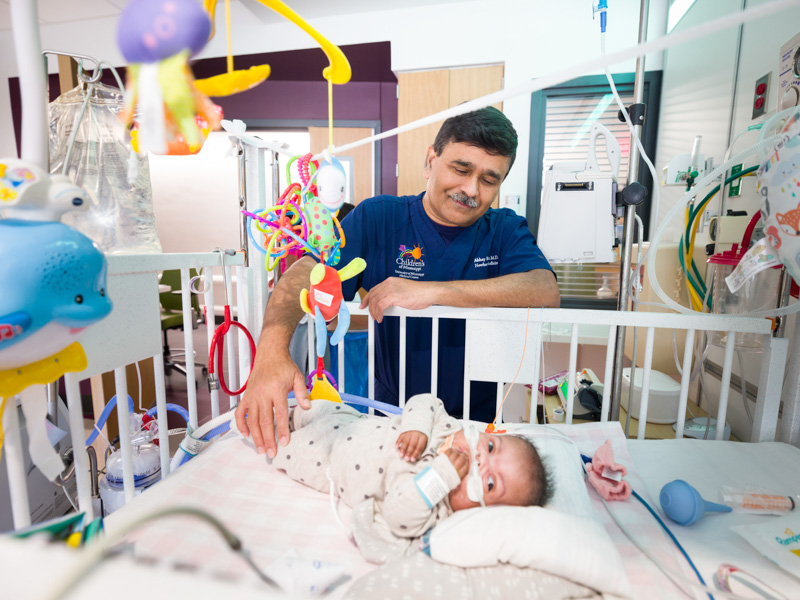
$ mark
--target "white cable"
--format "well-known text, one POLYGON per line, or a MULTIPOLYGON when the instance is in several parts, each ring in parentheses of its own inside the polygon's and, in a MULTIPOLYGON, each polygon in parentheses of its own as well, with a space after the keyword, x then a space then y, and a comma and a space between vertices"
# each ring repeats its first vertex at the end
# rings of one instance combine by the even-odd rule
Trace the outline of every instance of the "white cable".
MULTIPOLYGON (((575 78, 611 65, 649 54, 661 52, 671 47, 705 36, 800 5, 800 0, 777 0, 766 4, 747 8, 743 11, 727 14, 715 20, 681 31, 633 46, 607 56, 602 56, 560 71, 492 93, 385 132, 331 149, 332 155, 341 152, 406 132, 456 116, 468 113, 514 97, 528 94, 563 83, 575 78)), ((323 152, 311 157, 315 160, 323 159, 323 152)))
POLYGON ((86 95, 80 110, 77 120, 74 124, 68 144, 66 153, 62 167, 62 175, 68 175, 68 171, 69 163, 74 145, 88 104, 95 84, 90 82, 85 93, 86 95))

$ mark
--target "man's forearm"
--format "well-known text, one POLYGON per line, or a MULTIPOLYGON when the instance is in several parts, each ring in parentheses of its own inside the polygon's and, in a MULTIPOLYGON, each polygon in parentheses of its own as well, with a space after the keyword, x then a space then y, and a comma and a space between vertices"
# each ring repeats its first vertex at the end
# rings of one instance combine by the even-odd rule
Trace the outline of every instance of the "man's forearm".
POLYGON ((532 271, 482 280, 439 282, 433 285, 438 285, 436 304, 441 305, 467 308, 484 307, 559 307, 560 297, 554 274, 548 270, 540 269, 532 271))
POLYGON ((300 291, 305 287, 309 286, 310 273, 315 263, 311 258, 305 257, 292 265, 282 276, 270 297, 265 312, 263 329, 259 343, 259 355, 266 355, 283 350, 288 352, 288 345, 295 330, 304 313, 300 305, 300 291))

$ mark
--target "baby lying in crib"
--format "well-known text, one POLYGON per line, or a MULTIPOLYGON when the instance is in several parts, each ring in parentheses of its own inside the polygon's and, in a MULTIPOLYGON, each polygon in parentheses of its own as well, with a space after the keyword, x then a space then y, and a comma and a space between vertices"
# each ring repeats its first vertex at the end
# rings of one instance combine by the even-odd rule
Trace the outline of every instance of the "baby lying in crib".
POLYGON ((366 559, 380 562, 407 552, 413 539, 421 536, 438 522, 458 510, 480 506, 481 495, 486 506, 497 504, 524 506, 544 505, 552 493, 544 466, 534 446, 525 438, 508 435, 492 435, 464 430, 462 422, 449 416, 440 400, 429 394, 413 396, 406 404, 403 414, 391 418, 371 417, 342 404, 325 401, 313 401, 310 410, 293 409, 289 422, 292 433, 289 444, 280 448, 272 463, 292 478, 322 492, 331 490, 354 510, 351 521, 354 537, 366 559), (477 463, 470 474, 471 456, 470 445, 474 446, 477 463))

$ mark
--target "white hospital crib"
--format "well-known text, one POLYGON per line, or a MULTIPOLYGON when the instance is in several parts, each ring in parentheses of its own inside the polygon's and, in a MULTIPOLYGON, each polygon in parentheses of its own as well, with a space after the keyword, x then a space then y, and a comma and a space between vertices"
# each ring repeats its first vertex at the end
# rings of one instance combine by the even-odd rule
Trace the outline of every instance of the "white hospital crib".
MULTIPOLYGON (((581 330, 605 328, 608 340, 603 381, 610 382, 617 327, 640 328, 645 350, 640 420, 646 421, 649 382, 656 329, 684 330, 687 336, 676 437, 681 438, 694 336, 703 331, 728 332, 717 419, 724 423, 736 335, 747 333, 765 335, 757 405, 750 439, 754 442, 792 439, 796 399, 785 398, 780 429, 778 416, 789 340, 771 338, 769 320, 743 319, 637 312, 585 311, 558 309, 465 309, 434 307, 421 311, 392 308, 385 315, 400 318, 401 352, 404 356, 407 318, 430 317, 434 334, 443 318, 466 320, 465 380, 497 382, 497 402, 501 402, 505 383, 536 384, 540 378, 541 344, 556 335, 569 338, 569 372, 575 374, 581 330)), ((248 528, 239 529, 247 546, 256 551, 259 564, 265 565, 289 544, 310 543, 298 548, 307 554, 342 563, 355 581, 377 567, 362 560, 333 520, 327 498, 264 467, 263 458, 236 443, 217 442, 167 480, 148 489, 135 498, 130 439, 127 435, 127 405, 120 401, 118 413, 124 471, 123 483, 126 506, 112 515, 112 532, 155 508, 199 500, 186 496, 186 490, 208 485, 209 510, 231 525, 238 524, 242 499, 250 498, 250 512, 264 515, 266 529, 248 537, 248 528), (291 527, 308 523, 315 535, 291 527), (261 504, 268 496, 271 503, 268 510, 261 504)), ((201 357, 207 348, 193 348, 189 269, 204 269, 205 304, 214 307, 212 267, 220 273, 220 253, 109 257, 108 291, 115 304, 112 315, 89 330, 82 341, 90 364, 85 372, 65 376, 73 448, 85 446, 79 386, 81 380, 113 369, 119 397, 127 393, 124 365, 151 358, 155 367, 162 479, 170 473, 157 272, 167 269, 181 269, 190 425, 199 426, 193 364, 195 350, 201 357)), ((236 273, 236 293, 228 293, 241 319, 255 335, 260 331, 268 290, 263 266, 245 267, 241 254, 225 259, 226 268, 236 273)), ((676 468, 698 465, 696 445, 709 444, 711 453, 724 456, 738 471, 745 460, 759 466, 775 455, 783 461, 793 448, 783 444, 745 444, 692 440, 670 440, 684 451, 676 468)), ((11 482, 15 529, 23 528, 31 522, 18 431, 13 419, 7 419, 7 440, 4 454, 11 482)), ((179 520, 160 529, 148 529, 134 542, 146 554, 161 554, 166 546, 185 538, 185 549, 197 545, 213 553, 220 544, 214 531, 206 539, 179 520)), ((580 442, 585 434, 600 443, 608 436, 620 438, 619 425, 607 422, 572 426, 573 406, 568 402, 565 429, 580 442)), ((78 505, 89 519, 94 518, 87 454, 75 451, 78 505)), ((229 343, 229 372, 244 378, 250 369, 249 350, 242 335, 237 343, 229 343)), ((665 451, 658 441, 628 440, 632 455, 662 464, 675 447, 665 451)), ((143 570, 153 578, 176 585, 187 580, 185 571, 143 570)), ((227 412, 237 399, 225 402, 212 392, 211 417, 227 412)), ((345 345, 339 344, 338 384, 345 389, 345 345)), ((374 397, 374 358, 369 352, 369 395, 374 397)), ((611 385, 606 385, 603 400, 603 421, 607 421, 611 385)), ((432 349, 432 389, 436 389, 437 348, 432 349)), ((223 548, 211 555, 212 565, 228 558, 223 548)), ((108 581, 116 572, 112 566, 105 568, 99 581, 108 581)), ((369 348, 373 347, 375 323, 369 320, 369 348)), ((367 314, 355 304, 349 304, 352 315, 367 314)), ((651 496, 656 493, 658 482, 646 481, 651 496)), ((622 554, 628 551, 622 540, 613 539, 622 554)), ((17 552, 16 547, 0 545, 5 552, 17 552)), ((254 589, 242 586, 243 598, 254 589)), ((645 466, 641 468, 648 474, 659 470, 645 466)), ((400 381, 404 381, 404 364, 400 364, 400 381)), ((311 326, 309 348, 315 348, 311 326)), ((405 389, 400 389, 401 404, 406 398, 405 389)), ((464 414, 469 415, 468 390, 464 414)), ((576 385, 573 376, 567 399, 576 385)), ((647 516, 636 516, 645 524, 647 516)), ((346 585, 337 594, 346 594, 346 585)))
MULTIPOLYGON (((793 398, 784 406, 780 436, 777 435, 779 407, 788 347, 788 339, 771 337, 771 322, 765 319, 746 319, 716 316, 693 316, 647 312, 627 312, 561 309, 502 309, 498 308, 462 309, 447 307, 434 307, 419 311, 393 308, 384 314, 400 318, 400 357, 405 356, 407 318, 431 318, 434 346, 432 350, 431 390, 437 390, 438 330, 440 318, 466 320, 466 333, 464 419, 470 415, 469 381, 497 382, 497 408, 501 409, 505 384, 513 383, 535 386, 547 374, 540 373, 542 345, 557 330, 560 336, 569 338, 569 364, 565 366, 570 374, 566 399, 566 424, 573 421, 579 336, 582 329, 591 329, 595 337, 599 328, 607 330, 607 340, 601 420, 608 421, 617 327, 626 327, 631 337, 635 327, 644 333, 644 359, 639 420, 645 423, 648 409, 655 336, 657 329, 686 332, 680 396, 676 419, 676 438, 683 438, 694 345, 697 332, 727 332, 717 420, 724 423, 727 415, 729 391, 737 334, 762 334, 764 338, 757 400, 750 441, 794 440, 792 430, 797 399, 793 398)), ((374 398, 374 320, 369 320, 369 395, 374 398)), ((340 343, 337 379, 340 389, 345 389, 345 345, 340 343)), ((405 383, 406 379, 405 364, 401 361, 399 368, 399 395, 401 407, 406 400, 405 383)), ((537 394, 531 394, 530 414, 536 415, 537 394)), ((354 303, 349 306, 352 315, 368 315, 354 303)), ((314 328, 309 326, 309 348, 313 348, 314 328)), ((645 428, 640 427, 636 437, 644 440, 645 428)), ((724 432, 721 428, 714 435, 720 441, 724 432)))
MULTIPOLYGON (((646 421, 655 329, 685 330, 686 337, 676 437, 683 437, 693 343, 697 331, 728 331, 717 420, 725 423, 736 333, 752 333, 765 335, 757 400, 750 441, 793 440, 797 398, 790 398, 783 407, 780 433, 778 416, 789 340, 771 338, 769 320, 636 312, 593 311, 561 309, 521 309, 432 307, 421 311, 392 308, 385 315, 400 317, 400 357, 405 355, 407 318, 432 318, 433 341, 438 339, 439 319, 462 319, 466 321, 465 381, 496 381, 498 408, 504 395, 504 383, 536 385, 540 378, 542 342, 556 329, 570 331, 566 423, 571 424, 580 328, 604 326, 609 332, 603 381, 611 381, 617 327, 636 327, 646 331, 640 421, 646 421)), ((73 448, 84 448, 84 430, 79 381, 113 370, 118 398, 127 396, 125 365, 152 358, 155 373, 162 479, 170 473, 170 464, 157 274, 161 270, 181 268, 189 424, 194 430, 199 426, 194 353, 204 354, 208 348, 194 349, 189 269, 203 270, 205 306, 215 306, 212 270, 222 267, 219 252, 193 254, 109 256, 108 289, 115 306, 111 316, 92 327, 82 339, 89 365, 85 372, 65 375, 73 448)), ((225 259, 225 269, 236 274, 236 295, 228 276, 229 295, 241 321, 256 335, 260 332, 267 296, 267 279, 262 267, 245 267, 240 254, 225 259)), ((31 518, 15 411, 8 411, 5 449, 15 528, 29 526, 31 518)), ((127 434, 128 406, 118 402, 125 502, 133 500, 135 490, 130 440, 127 434)), ((250 365, 249 349, 243 336, 238 336, 238 347, 227 339, 227 365, 231 387, 248 376, 250 365)), ((85 452, 74 452, 78 507, 93 518, 88 458, 85 452)), ((369 396, 374 398, 374 321, 369 319, 369 396)), ((212 419, 234 407, 238 398, 220 404, 219 390, 211 391, 212 419)), ((340 389, 345 389, 345 344, 338 345, 338 381, 340 389)), ((438 349, 433 342, 431 390, 437 389, 438 349)), ((611 385, 604 385, 602 421, 608 420, 611 385)), ((400 362, 400 406, 405 403, 405 364, 400 362)), ((469 385, 465 385, 464 416, 469 418, 469 385)), ((369 315, 355 303, 348 305, 352 315, 369 315)), ((313 353, 314 323, 308 325, 309 347, 313 353)), ((532 394, 530 414, 536 414, 537 394, 532 394)), ((638 439, 644 439, 645 427, 638 428, 638 439)), ((208 327, 209 348, 214 327, 208 327)), ((722 428, 716 432, 716 439, 722 439, 722 428)))

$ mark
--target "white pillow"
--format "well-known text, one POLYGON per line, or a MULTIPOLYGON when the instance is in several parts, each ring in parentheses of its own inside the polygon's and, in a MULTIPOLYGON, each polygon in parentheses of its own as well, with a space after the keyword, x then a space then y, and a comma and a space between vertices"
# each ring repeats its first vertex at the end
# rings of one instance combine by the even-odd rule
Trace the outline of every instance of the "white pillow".
POLYGON ((630 594, 630 584, 619 553, 601 523, 595 520, 583 478, 582 461, 577 449, 568 438, 561 439, 549 429, 527 427, 513 431, 532 438, 550 474, 554 487, 553 497, 546 507, 520 507, 498 506, 460 511, 433 528, 428 541, 430 556, 440 562, 461 567, 484 567, 505 563, 520 567, 528 567, 558 575, 602 592, 623 595, 630 594))

